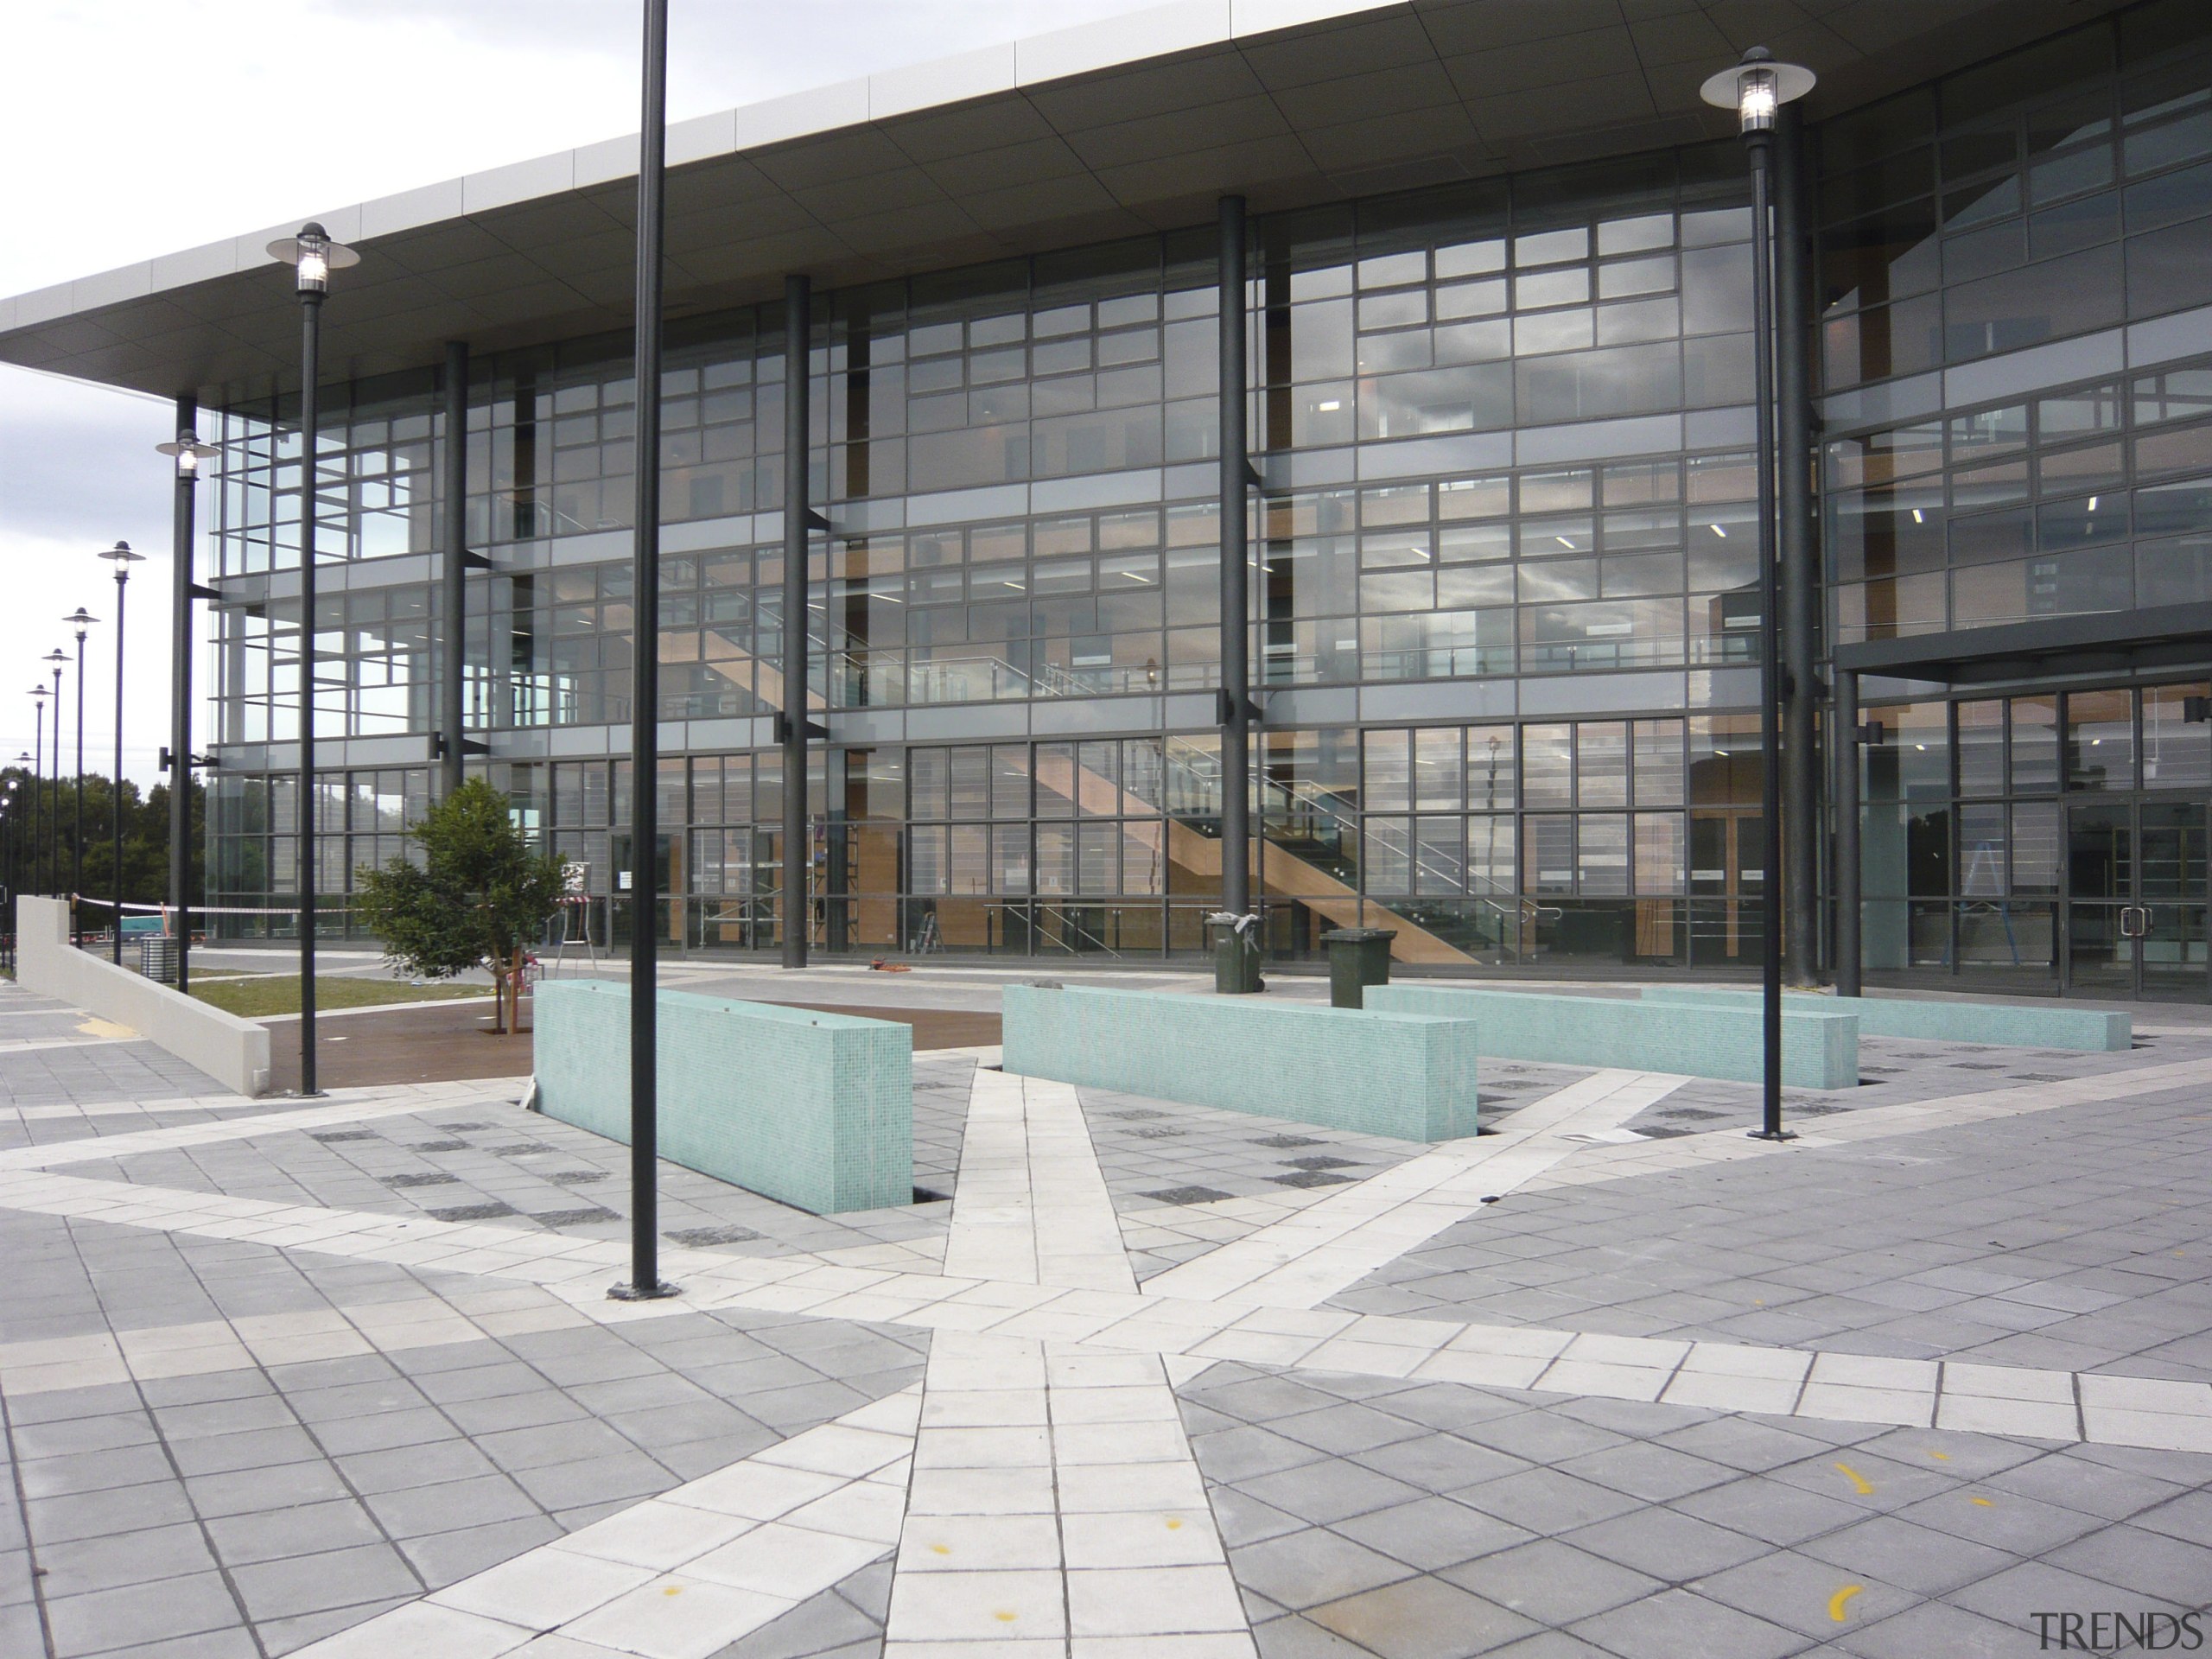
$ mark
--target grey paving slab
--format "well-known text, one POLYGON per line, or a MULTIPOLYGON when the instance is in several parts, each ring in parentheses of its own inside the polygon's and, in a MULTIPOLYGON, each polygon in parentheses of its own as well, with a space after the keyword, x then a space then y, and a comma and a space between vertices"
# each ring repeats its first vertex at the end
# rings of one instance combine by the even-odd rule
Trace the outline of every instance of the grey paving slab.
POLYGON ((1264 1609, 1254 1629, 1262 1655, 1604 1654, 1624 1659, 1838 1651, 1860 1655, 2034 1652, 2027 1613, 2039 1607, 2183 1605, 2180 1586, 2212 1583, 2212 1537, 2197 1524, 2212 1457, 2171 1454, 2149 1468, 2102 1449, 1925 1430, 1789 1421, 1436 1384, 1414 1387, 1223 1363, 1181 1386, 1189 1421, 1236 1425, 1194 1429, 1192 1439, 1239 1581, 1264 1609), (1345 1460, 1388 1457, 1413 1496, 1349 1517, 1315 1519, 1254 1488, 1322 1473, 1333 1464, 1254 1474, 1248 1448, 1305 1415, 1348 1408, 1424 1429, 1345 1460), (1461 1487, 1461 1448, 1505 1457, 1460 1432, 1516 1445, 1510 1467, 1461 1487), (1482 1408, 1446 1413, 1440 1392, 1476 1395, 1482 1408), (1315 1405, 1344 1383, 1338 1408, 1315 1405))
MULTIPOLYGON (((1179 1389, 1217 1522, 1266 1659, 1687 1655, 2009 1653, 2025 1650, 2024 1608, 2181 1605, 2212 1578, 2211 1457, 1790 1419, 1220 1363, 1179 1389)), ((926 1343, 918 1332, 799 1316, 684 1313, 0 1399, 10 1503, 0 1503, 0 1652, 127 1653, 269 1658, 501 1561, 915 1380, 926 1343)), ((2195 1226, 2212 1159, 2202 1106, 2178 1092, 1716 1169, 1508 1197, 1340 1298, 1343 1306, 1649 1334, 1692 1333, 1847 1349, 2212 1377, 2212 1272, 2195 1226)), ((410 1216, 499 1207, 491 1224, 532 1235, 623 1236, 627 1154, 497 1101, 72 1165, 95 1178, 410 1216)), ((149 1330, 181 1322, 466 1298, 486 1281, 244 1243, 0 1211, 0 1341, 149 1330)), ((1201 1253, 1422 1150, 1306 1128, 1083 1090, 1084 1116, 1139 1273, 1201 1253)), ((663 1230, 700 1247, 748 1255, 892 1245, 925 1262, 944 1236, 946 1205, 825 1220, 671 1170, 663 1230)), ((2112 1058, 1921 1045, 1870 1048, 1870 1084, 1848 1096, 1793 1098, 1800 1119, 2212 1052, 2198 1033, 2112 1058)), ((725 1648, 721 1659, 876 1659, 890 1586, 880 1561, 725 1648)), ((917 1066, 917 1185, 953 1194, 974 1059, 948 1054, 917 1066)), ((105 1096, 86 1054, 47 1050, 85 1068, 87 1111, 14 1118, 15 1145, 220 1116, 184 1096, 105 1096)), ((1636 1117, 1631 1131, 1660 1141, 1730 1124, 1752 1104, 1738 1085, 1690 1084, 1636 1117)), ((1582 1074, 1517 1065, 1485 1074, 1494 1118, 1582 1074)))
MULTIPOLYGON (((915 1333, 729 1313, 686 1313, 632 1327, 596 1326, 122 1385, 53 1389, 8 1400, 8 1523, 27 1536, 45 1614, 57 1659, 125 1648, 248 1635, 265 1655, 288 1650, 753 1452, 916 1378, 924 1344, 915 1333), (702 1383, 732 1352, 759 1355, 779 1369, 770 1421, 702 1383)), ((285 1286, 289 1311, 475 1291, 480 1281, 82 1223, 14 1214, 5 1233, 49 1282, 73 1284, 91 1331, 209 1316, 250 1282, 285 1286), (128 1269, 156 1269, 180 1284, 165 1321, 140 1296, 110 1298, 128 1269)), ((0 1608, 8 1608, 8 1552, 0 1535, 0 1608)))
POLYGON ((1332 1306, 1661 1337, 1693 1337, 1909 1357, 1958 1357, 1987 1363, 2212 1380, 2212 1255, 2202 1249, 2194 1197, 2212 1181, 2212 1146, 2196 1090, 2177 1090, 1796 1156, 1624 1179, 1597 1186, 1515 1192, 1332 1300, 1332 1306))
MULTIPOLYGON (((465 1108, 436 1105, 422 1113, 321 1131, 302 1130, 72 1164, 72 1175, 250 1198, 454 1220, 499 1220, 522 1228, 613 1240, 628 1237, 628 1152, 622 1145, 526 1111, 511 1100, 472 1100, 465 1108)), ((940 1241, 948 1208, 940 1203, 831 1217, 814 1216, 672 1164, 661 1165, 658 1211, 664 1234, 679 1243, 753 1255, 858 1248, 887 1242, 940 1241)), ((917 1063, 917 1184, 950 1196, 973 1059, 947 1057, 917 1063)), ((227 1313, 283 1311, 282 1289, 232 1287, 227 1313), (255 1295, 281 1300, 252 1306, 255 1295)))

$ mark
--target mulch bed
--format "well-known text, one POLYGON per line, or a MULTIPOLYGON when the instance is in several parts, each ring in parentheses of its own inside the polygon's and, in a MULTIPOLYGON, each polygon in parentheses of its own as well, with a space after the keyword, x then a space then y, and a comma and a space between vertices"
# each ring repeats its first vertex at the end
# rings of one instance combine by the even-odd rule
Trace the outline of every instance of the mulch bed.
MULTIPOLYGON (((492 1035, 489 999, 324 1018, 319 1022, 318 1082, 323 1089, 522 1076, 531 1071, 532 1050, 527 1014, 519 1036, 492 1035)), ((1001 1041, 1001 1017, 994 1013, 791 1002, 782 1005, 913 1025, 916 1051, 995 1045, 1001 1041)), ((299 1035, 296 1020, 270 1026, 274 1088, 282 1092, 297 1089, 299 1078, 299 1035)))

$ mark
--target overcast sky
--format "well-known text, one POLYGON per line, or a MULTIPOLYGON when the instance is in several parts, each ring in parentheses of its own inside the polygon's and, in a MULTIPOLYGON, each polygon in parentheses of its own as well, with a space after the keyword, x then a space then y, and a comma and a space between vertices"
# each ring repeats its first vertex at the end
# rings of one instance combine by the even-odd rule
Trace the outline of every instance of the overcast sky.
MULTIPOLYGON (((624 0, 12 0, 0 73, 0 295, 11 295, 447 178, 636 130, 639 5, 624 0)), ((171 472, 150 447, 171 435, 168 404, 0 365, 0 762, 33 747, 33 683, 50 683, 39 657, 74 642, 59 619, 81 604, 102 620, 87 645, 86 765, 105 772, 113 749, 115 583, 97 551, 124 538, 146 555, 130 586, 124 772, 149 783, 167 729, 171 472)), ((676 119, 1141 8, 1122 0, 671 0, 671 118, 676 119)), ((64 677, 65 728, 73 746, 74 683, 64 677)))

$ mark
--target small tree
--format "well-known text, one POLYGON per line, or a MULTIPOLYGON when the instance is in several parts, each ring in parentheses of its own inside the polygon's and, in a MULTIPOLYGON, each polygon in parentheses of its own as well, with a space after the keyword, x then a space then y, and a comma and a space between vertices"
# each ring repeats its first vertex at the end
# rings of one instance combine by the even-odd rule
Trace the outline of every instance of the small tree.
POLYGON ((525 943, 539 935, 562 896, 560 861, 533 853, 512 816, 506 798, 486 780, 471 779, 435 807, 408 834, 422 851, 419 863, 404 857, 392 858, 380 869, 363 865, 357 874, 356 911, 399 967, 425 979, 446 979, 477 967, 487 967, 494 976, 499 1030, 516 1027, 525 943))

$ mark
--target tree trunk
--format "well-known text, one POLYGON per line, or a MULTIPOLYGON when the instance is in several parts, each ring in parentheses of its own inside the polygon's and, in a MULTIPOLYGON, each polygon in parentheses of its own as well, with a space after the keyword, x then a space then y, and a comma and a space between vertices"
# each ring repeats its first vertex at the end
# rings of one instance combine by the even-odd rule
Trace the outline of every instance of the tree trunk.
POLYGON ((506 1034, 505 964, 496 957, 492 960, 491 968, 494 979, 494 1024, 493 1034, 506 1034))

